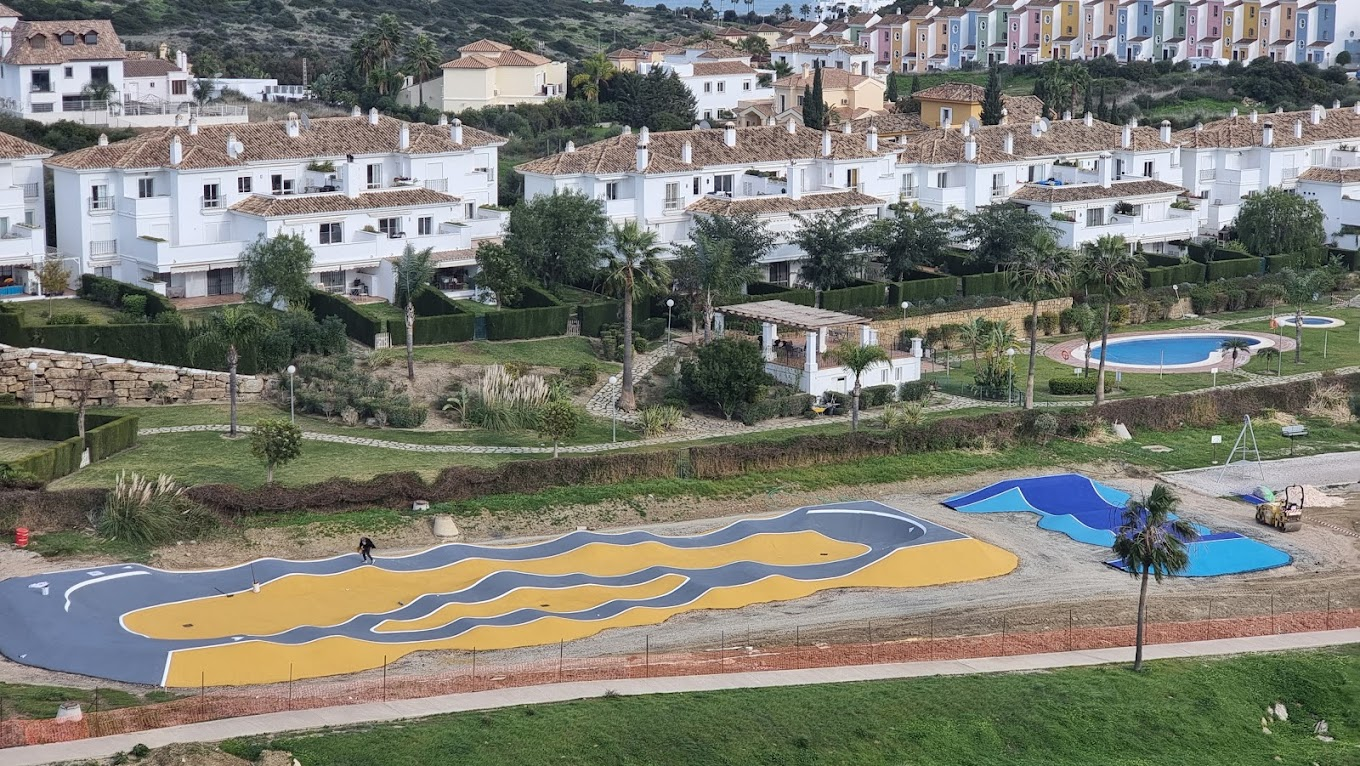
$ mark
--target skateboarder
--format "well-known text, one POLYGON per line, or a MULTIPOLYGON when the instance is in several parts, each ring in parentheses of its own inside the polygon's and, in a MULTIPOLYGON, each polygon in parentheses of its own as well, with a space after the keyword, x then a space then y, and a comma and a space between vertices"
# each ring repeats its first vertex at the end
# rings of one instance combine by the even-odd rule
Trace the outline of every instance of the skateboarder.
POLYGON ((373 559, 370 552, 376 547, 372 540, 366 536, 362 536, 359 541, 358 550, 361 554, 363 563, 373 564, 373 559))

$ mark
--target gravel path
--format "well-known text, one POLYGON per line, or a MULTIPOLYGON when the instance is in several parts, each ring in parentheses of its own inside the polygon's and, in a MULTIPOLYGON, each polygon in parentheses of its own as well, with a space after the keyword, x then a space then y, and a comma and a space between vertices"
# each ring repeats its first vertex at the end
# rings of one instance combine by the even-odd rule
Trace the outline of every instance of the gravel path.
POLYGON ((1163 475, 1168 479, 1177 484, 1207 495, 1224 495, 1235 492, 1248 492, 1262 483, 1276 490, 1292 484, 1301 484, 1319 487, 1346 487, 1345 491, 1360 491, 1360 453, 1337 453, 1263 461, 1259 469, 1253 464, 1238 462, 1230 466, 1217 466, 1172 472, 1163 475))

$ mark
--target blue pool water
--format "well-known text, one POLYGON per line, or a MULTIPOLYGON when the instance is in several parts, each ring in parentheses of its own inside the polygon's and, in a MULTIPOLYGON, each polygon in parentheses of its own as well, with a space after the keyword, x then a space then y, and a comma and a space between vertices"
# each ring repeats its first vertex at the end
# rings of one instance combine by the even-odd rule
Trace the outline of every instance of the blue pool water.
POLYGON ((1306 326, 1319 326, 1332 324, 1335 320, 1325 317, 1304 316, 1303 319, 1303 324, 1306 326))
MULTIPOLYGON (((1226 335, 1195 335, 1191 336, 1148 336, 1111 340, 1105 355, 1108 363, 1154 366, 1163 365, 1190 365, 1208 362, 1216 351, 1220 351, 1224 340, 1235 337, 1246 337, 1255 351, 1264 341, 1246 336, 1226 335)), ((1100 343, 1092 344, 1089 354, 1091 359, 1099 359, 1100 343)))
MULTIPOLYGON (((1004 481, 947 499, 944 505, 959 511, 969 513, 1028 512, 1038 515, 1040 528, 1061 533, 1076 541, 1109 549, 1113 544, 1128 494, 1078 474, 1063 474, 1004 481)), ((1181 576, 1202 577, 1257 571, 1286 565, 1292 560, 1287 553, 1235 532, 1215 533, 1203 526, 1195 525, 1201 536, 1188 546, 1190 564, 1181 576)), ((1123 561, 1106 561, 1112 567, 1123 569, 1123 561)))

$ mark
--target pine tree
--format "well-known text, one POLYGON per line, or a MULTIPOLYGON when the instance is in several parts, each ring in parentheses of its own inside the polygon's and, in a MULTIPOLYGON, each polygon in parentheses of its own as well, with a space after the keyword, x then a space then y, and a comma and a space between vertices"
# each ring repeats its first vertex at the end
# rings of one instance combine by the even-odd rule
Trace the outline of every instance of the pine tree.
POLYGON ((1096 119, 1104 121, 1105 119, 1107 106, 1106 101, 1105 90, 1103 85, 1100 92, 1100 99, 1095 114, 1096 119))
POLYGON ((821 126, 816 122, 817 114, 810 86, 805 86, 803 96, 802 110, 803 122, 805 126, 816 128, 821 126))
POLYGON ((981 118, 984 125, 997 125, 1001 123, 1003 106, 1001 88, 997 68, 992 66, 988 78, 983 101, 981 118))
POLYGON ((920 90, 921 90, 919 75, 913 75, 911 79, 910 89, 910 93, 914 94, 920 90))
POLYGON ((827 110, 824 98, 822 70, 820 66, 815 67, 812 89, 812 98, 815 105, 817 119, 813 127, 824 127, 826 122, 827 110))
POLYGON ((897 79, 896 75, 889 73, 885 96, 885 100, 890 103, 896 103, 899 98, 897 79))
POLYGON ((1083 102, 1083 109, 1082 111, 1083 115, 1091 113, 1092 105, 1091 94, 1091 90, 1089 87, 1085 90, 1083 102))

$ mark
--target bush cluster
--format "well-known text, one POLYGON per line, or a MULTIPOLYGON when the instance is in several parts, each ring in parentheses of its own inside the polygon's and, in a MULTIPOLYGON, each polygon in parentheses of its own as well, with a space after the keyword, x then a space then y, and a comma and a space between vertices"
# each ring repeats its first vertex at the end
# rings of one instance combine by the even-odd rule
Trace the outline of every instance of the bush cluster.
POLYGON ((922 401, 928 398, 931 392, 931 383, 924 381, 913 381, 900 384, 898 395, 899 400, 904 402, 913 401, 922 401))
MULTIPOLYGON (((424 405, 413 403, 407 394, 395 391, 390 384, 376 377, 349 355, 320 356, 316 355, 304 355, 296 358, 295 399, 297 408, 301 411, 330 417, 352 407, 360 418, 384 416, 388 426, 398 428, 415 428, 425 421, 428 411, 424 405)), ((287 395, 286 391, 280 390, 281 397, 287 395)))
POLYGON ((898 388, 895 384, 884 384, 882 385, 870 386, 862 388, 860 405, 862 409, 869 409, 883 406, 893 402, 897 394, 898 388))
MULTIPOLYGON (((1098 374, 1085 375, 1087 376, 1056 377, 1049 379, 1049 390, 1051 394, 1063 396, 1086 395, 1094 395, 1096 391, 1098 374)), ((1107 393, 1112 390, 1112 375, 1107 375, 1104 388, 1107 393)))

